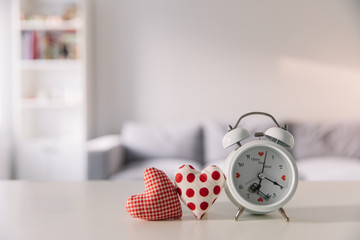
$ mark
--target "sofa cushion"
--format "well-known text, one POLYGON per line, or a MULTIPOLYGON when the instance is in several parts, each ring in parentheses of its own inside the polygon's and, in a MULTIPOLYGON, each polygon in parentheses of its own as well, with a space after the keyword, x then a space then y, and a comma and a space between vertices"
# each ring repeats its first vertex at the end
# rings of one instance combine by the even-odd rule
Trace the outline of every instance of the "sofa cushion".
POLYGON ((292 124, 292 128, 295 140, 295 145, 293 151, 294 157, 297 159, 317 157, 328 156, 337 156, 355 158, 360 158, 360 122, 351 122, 345 123, 298 123, 292 124))
POLYGON ((148 159, 145 161, 135 161, 124 166, 120 172, 116 174, 111 177, 112 180, 144 180, 144 171, 148 168, 154 167, 158 169, 163 171, 170 179, 174 180, 174 172, 181 166, 185 164, 191 165, 196 169, 202 169, 202 166, 197 161, 191 160, 182 159, 174 158, 166 158, 160 159, 154 158, 156 159, 148 159))
POLYGON ((156 125, 154 124, 134 122, 128 122, 123 125, 122 132, 122 139, 126 154, 126 162, 132 162, 136 160, 142 160, 154 158, 178 158, 194 160, 200 163, 203 159, 202 152, 203 139, 202 138, 202 130, 199 124, 188 123, 156 125))
POLYGON ((320 157, 316 158, 312 158, 302 159, 297 160, 297 165, 299 173, 300 179, 308 181, 360 181, 360 162, 358 159, 342 157, 320 157))
MULTIPOLYGON (((204 135, 204 159, 205 165, 211 165, 215 162, 217 163, 225 160, 230 153, 233 149, 232 148, 224 149, 222 145, 222 137, 226 134, 227 130, 227 125, 219 121, 212 120, 208 120, 203 123, 204 135)), ((218 164, 213 164, 216 165, 218 164)))

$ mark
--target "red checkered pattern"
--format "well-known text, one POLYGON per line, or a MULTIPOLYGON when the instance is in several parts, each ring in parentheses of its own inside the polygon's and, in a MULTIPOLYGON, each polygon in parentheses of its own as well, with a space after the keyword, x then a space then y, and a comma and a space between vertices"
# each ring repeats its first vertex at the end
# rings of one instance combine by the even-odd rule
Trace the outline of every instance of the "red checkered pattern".
POLYGON ((162 220, 172 218, 180 218, 182 215, 182 210, 180 201, 173 184, 166 174, 162 171, 155 168, 147 168, 144 173, 145 185, 145 192, 139 195, 135 195, 129 198, 126 205, 126 209, 131 216, 147 220, 162 220))

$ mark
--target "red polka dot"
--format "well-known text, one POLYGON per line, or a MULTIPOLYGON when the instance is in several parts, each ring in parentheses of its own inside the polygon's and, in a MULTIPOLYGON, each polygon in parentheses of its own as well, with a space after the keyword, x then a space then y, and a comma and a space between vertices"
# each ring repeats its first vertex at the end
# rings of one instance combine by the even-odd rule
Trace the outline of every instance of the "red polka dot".
POLYGON ((195 193, 193 189, 189 188, 188 190, 187 188, 186 194, 189 198, 193 197, 195 193))
POLYGON ((203 218, 206 213, 203 213, 200 218, 200 219, 204 219, 203 218))
POLYGON ((184 167, 185 165, 185 164, 180 167, 178 168, 180 169, 184 167))
POLYGON ((183 177, 181 173, 178 173, 177 175, 176 173, 175 180, 178 184, 179 183, 182 181, 183 177))
POLYGON ((218 167, 215 165, 211 165, 211 167, 218 167))
POLYGON ((220 185, 219 187, 218 185, 214 187, 213 191, 215 195, 218 195, 219 194, 221 190, 220 185))
POLYGON ((192 169, 193 169, 195 168, 191 165, 188 166, 192 169))
POLYGON ((203 210, 206 210, 208 208, 209 204, 207 202, 203 202, 200 204, 200 208, 203 210))
POLYGON ((203 174, 201 174, 199 178, 201 182, 206 182, 207 180, 207 176, 204 172, 203 174))
POLYGON ((194 203, 191 202, 187 204, 188 208, 192 210, 195 210, 196 207, 194 203))
POLYGON ((212 206, 214 204, 217 199, 218 198, 215 198, 212 203, 212 206))
POLYGON ((215 180, 218 180, 220 177, 220 173, 218 171, 214 171, 212 174, 212 178, 215 180))
POLYGON ((195 180, 195 175, 193 173, 189 173, 187 176, 187 181, 191 183, 192 182, 195 180))
POLYGON ((209 190, 205 187, 203 188, 201 188, 199 192, 202 197, 206 197, 209 193, 209 190))

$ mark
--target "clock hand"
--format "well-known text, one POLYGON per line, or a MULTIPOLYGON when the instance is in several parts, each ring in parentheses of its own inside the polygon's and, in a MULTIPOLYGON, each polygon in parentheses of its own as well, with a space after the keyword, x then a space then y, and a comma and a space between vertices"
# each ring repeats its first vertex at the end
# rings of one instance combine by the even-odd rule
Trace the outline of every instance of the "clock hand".
POLYGON ((260 178, 260 175, 261 174, 264 172, 265 164, 266 163, 267 151, 265 153, 263 165, 261 173, 260 172, 259 175, 258 174, 260 181, 259 179, 259 184, 261 188, 261 183, 263 179, 264 178, 260 178))
POLYGON ((264 177, 264 178, 273 183, 273 184, 279 186, 281 189, 285 188, 283 186, 277 183, 277 182, 270 179, 266 177, 264 177))
POLYGON ((261 173, 265 172, 264 171, 266 161, 267 155, 267 150, 265 153, 263 166, 262 169, 261 173))

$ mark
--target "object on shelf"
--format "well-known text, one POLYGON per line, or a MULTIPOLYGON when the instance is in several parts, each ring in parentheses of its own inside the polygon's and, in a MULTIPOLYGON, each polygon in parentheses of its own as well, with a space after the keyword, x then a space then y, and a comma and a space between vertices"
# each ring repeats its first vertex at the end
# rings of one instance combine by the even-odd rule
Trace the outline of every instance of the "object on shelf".
POLYGON ((176 190, 178 193, 182 202, 191 210, 197 219, 203 219, 204 216, 209 209, 214 203, 220 194, 223 187, 225 183, 225 176, 221 169, 215 165, 209 166, 203 170, 204 171, 199 172, 190 165, 182 165, 179 169, 175 171, 175 182, 176 190))
POLYGON ((62 19, 67 20, 71 20, 76 18, 77 14, 77 8, 75 4, 71 4, 73 5, 68 6, 65 10, 63 14, 62 19))
POLYGON ((61 87, 54 85, 56 86, 43 86, 33 92, 31 92, 23 96, 24 103, 26 102, 27 104, 31 102, 32 104, 37 103, 37 104, 44 103, 53 103, 72 106, 81 103, 82 99, 83 99, 83 95, 80 89, 71 87, 61 87))
POLYGON ((76 31, 23 31, 21 40, 22 42, 22 59, 67 59, 65 58, 73 59, 78 59, 78 54, 76 42, 76 31))
POLYGON ((54 25, 60 24, 64 21, 69 21, 73 20, 77 18, 77 12, 78 12, 76 4, 71 4, 64 7, 63 6, 63 10, 58 12, 58 14, 49 14, 40 10, 40 11, 36 13, 32 13, 22 12, 21 15, 21 21, 31 22, 39 24, 54 25))
POLYGON ((142 219, 147 220, 164 220, 172 218, 180 218, 182 215, 182 210, 180 201, 175 189, 175 186, 164 172, 155 168, 147 168, 144 173, 145 185, 145 192, 139 195, 135 195, 129 198, 126 205, 126 209, 131 216, 142 219))

